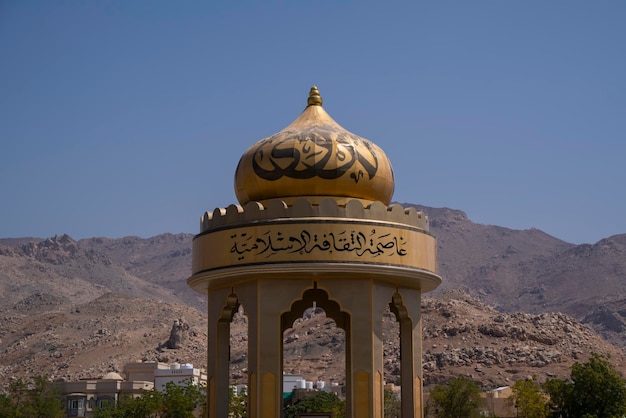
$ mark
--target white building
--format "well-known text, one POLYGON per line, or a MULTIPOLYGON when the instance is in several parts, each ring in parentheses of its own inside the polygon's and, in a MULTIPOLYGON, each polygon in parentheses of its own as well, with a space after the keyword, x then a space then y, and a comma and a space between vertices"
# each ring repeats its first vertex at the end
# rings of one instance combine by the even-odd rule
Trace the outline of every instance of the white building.
POLYGON ((206 373, 197 368, 194 368, 192 364, 184 364, 174 363, 169 365, 169 368, 160 368, 154 370, 154 384, 156 389, 164 393, 167 383, 172 382, 176 384, 180 384, 187 380, 196 386, 202 382, 206 383, 207 378, 206 373))
POLYGON ((304 379, 303 379, 302 375, 296 374, 283 374, 283 393, 290 393, 296 389, 304 389, 306 384, 304 379))
POLYGON ((124 373, 126 377, 114 372, 109 372, 100 379, 88 379, 71 382, 56 382, 61 395, 64 399, 67 417, 92 417, 95 408, 102 406, 106 402, 116 402, 123 396, 140 397, 144 391, 155 388, 160 391, 164 391, 165 385, 169 382, 180 383, 188 379, 194 384, 206 384, 207 377, 205 371, 195 368, 190 364, 168 364, 157 362, 137 362, 124 365, 124 373))
POLYGON ((81 380, 73 382, 57 382, 56 384, 60 392, 64 399, 67 417, 91 417, 95 408, 103 406, 105 403, 116 402, 123 396, 139 397, 144 390, 151 390, 154 386, 153 380, 136 380, 132 381, 124 380, 120 374, 113 372, 109 372, 100 379, 95 379, 81 380))

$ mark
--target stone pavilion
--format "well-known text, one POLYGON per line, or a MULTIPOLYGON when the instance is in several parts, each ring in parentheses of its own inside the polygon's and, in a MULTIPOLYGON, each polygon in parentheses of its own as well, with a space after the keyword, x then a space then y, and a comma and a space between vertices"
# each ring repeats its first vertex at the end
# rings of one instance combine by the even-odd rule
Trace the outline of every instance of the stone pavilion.
POLYGON ((390 160, 376 144, 344 129, 325 112, 318 88, 312 86, 305 110, 288 126, 279 132, 254 144, 241 157, 235 173, 235 191, 239 203, 207 212, 202 216, 200 232, 193 240, 192 276, 187 280, 190 287, 208 296, 208 348, 207 381, 209 418, 222 418, 228 416, 230 322, 242 306, 248 321, 248 375, 249 417, 254 418, 280 418, 282 411, 283 334, 312 305, 323 309, 345 333, 345 375, 347 416, 355 418, 383 417, 383 360, 382 317, 388 307, 395 314, 400 330, 401 402, 403 417, 423 417, 422 374, 421 295, 438 287, 442 280, 437 273, 436 240, 429 232, 428 217, 414 209, 391 203, 394 189, 394 176, 390 160))

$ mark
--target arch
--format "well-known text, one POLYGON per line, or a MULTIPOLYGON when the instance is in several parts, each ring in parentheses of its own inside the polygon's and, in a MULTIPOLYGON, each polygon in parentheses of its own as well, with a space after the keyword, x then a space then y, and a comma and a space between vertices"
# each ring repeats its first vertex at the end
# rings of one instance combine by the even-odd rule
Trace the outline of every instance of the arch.
POLYGON ((295 320, 302 317, 307 308, 312 308, 314 301, 318 307, 324 309, 326 316, 334 320, 337 326, 347 332, 349 325, 349 314, 341 309, 339 303, 329 298, 329 294, 325 290, 317 288, 316 283, 314 288, 304 291, 301 299, 292 303, 289 311, 285 312, 281 315, 281 334, 292 326, 295 320))
POLYGON ((239 303, 239 299, 235 293, 230 293, 226 298, 226 302, 222 309, 222 313, 217 321, 224 322, 232 322, 235 315, 239 310, 240 305, 239 303))
POLYGON ((228 400, 230 377, 230 345, 231 325, 234 315, 239 311, 240 303, 237 295, 232 288, 226 296, 215 295, 215 306, 211 316, 211 297, 209 297, 208 342, 208 352, 209 358, 214 358, 216 362, 207 362, 207 405, 208 415, 217 417, 228 416, 229 410, 228 400), (220 308, 218 304, 220 300, 224 300, 224 305, 220 308))
POLYGON ((287 329, 291 328, 296 320, 303 317, 306 310, 312 307, 315 301, 315 306, 323 309, 327 317, 334 321, 336 326, 344 331, 345 335, 344 352, 345 359, 344 382, 344 386, 346 402, 346 416, 351 416, 351 407, 352 398, 351 389, 352 383, 351 372, 352 368, 351 361, 351 329, 350 314, 342 310, 340 304, 329 297, 329 293, 325 290, 317 287, 317 282, 314 282, 313 288, 308 288, 302 293, 302 297, 291 304, 289 311, 281 313, 280 332, 281 336, 280 343, 280 354, 281 376, 284 371, 284 340, 282 336, 287 329))
POLYGON ((219 320, 221 322, 232 322, 234 314, 238 312, 240 307, 240 303, 239 302, 238 297, 233 291, 226 297, 226 301, 221 313, 219 320))
MULTIPOLYGON (((392 296, 389 306, 390 310, 394 314, 399 325, 400 337, 400 360, 401 382, 401 404, 402 416, 422 416, 422 412, 423 408, 421 396, 421 344, 418 348, 414 342, 417 335, 421 343, 421 334, 416 335, 420 330, 414 330, 413 323, 415 322, 410 318, 409 310, 403 301, 402 295, 397 289, 392 296)), ((420 325, 420 318, 415 318, 417 325, 420 325)))
POLYGON ((401 322, 405 320, 411 321, 410 320, 407 309, 403 302, 402 295, 396 291, 392 296, 391 300, 389 304, 390 311, 395 315, 397 322, 401 322))

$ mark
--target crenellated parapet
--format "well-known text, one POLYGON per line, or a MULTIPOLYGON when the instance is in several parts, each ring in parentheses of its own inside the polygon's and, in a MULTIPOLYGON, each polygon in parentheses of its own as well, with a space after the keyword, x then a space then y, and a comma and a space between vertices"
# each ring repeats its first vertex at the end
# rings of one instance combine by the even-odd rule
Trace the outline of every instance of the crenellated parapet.
POLYGON ((335 199, 329 198, 321 200, 319 204, 315 204, 304 198, 299 198, 290 206, 285 201, 274 199, 264 203, 258 202, 250 202, 243 206, 234 204, 224 208, 217 208, 212 212, 205 212, 201 219, 200 229, 202 233, 227 226, 231 227, 241 224, 248 224, 254 221, 277 220, 283 219, 332 218, 343 219, 348 218, 373 221, 383 223, 402 224, 421 229, 426 232, 429 230, 428 219, 426 215, 412 207, 406 208, 398 204, 386 205, 378 201, 363 204, 361 200, 356 199, 350 200, 344 205, 340 205, 335 199))
POLYGON ((358 199, 348 200, 344 205, 331 198, 320 199, 318 204, 301 197, 289 204, 279 199, 230 206, 205 213, 201 223, 201 231, 193 240, 193 276, 187 282, 198 291, 232 284, 231 279, 243 280, 268 276, 298 279, 315 277, 322 272, 328 277, 361 277, 375 275, 382 280, 430 291, 441 282, 437 274, 435 238, 428 232, 428 219, 422 212, 396 204, 388 206, 378 201, 364 203, 358 199))

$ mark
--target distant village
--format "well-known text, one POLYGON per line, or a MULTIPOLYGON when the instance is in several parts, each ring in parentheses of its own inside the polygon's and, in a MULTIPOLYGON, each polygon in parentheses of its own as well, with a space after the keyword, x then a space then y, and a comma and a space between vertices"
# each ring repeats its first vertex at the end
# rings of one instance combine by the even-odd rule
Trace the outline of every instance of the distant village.
MULTIPOLYGON (((122 373, 108 372, 100 378, 86 379, 75 381, 59 381, 55 382, 63 401, 66 411, 66 417, 93 417, 96 409, 104 406, 108 403, 115 403, 124 396, 139 397, 146 391, 153 390, 164 391, 168 383, 201 385, 207 385, 207 375, 205 370, 193 366, 193 364, 167 363, 149 361, 127 363, 122 373)), ((282 384, 284 406, 290 405, 321 391, 331 393, 342 399, 345 399, 345 387, 337 382, 312 381, 299 374, 283 374, 282 384)), ((477 412, 482 416, 499 417, 504 418, 517 416, 511 397, 512 393, 511 387, 505 386, 481 393, 481 403, 477 412)), ((234 394, 245 396, 247 392, 247 385, 240 384, 230 386, 234 394)), ((400 386, 387 384, 384 389, 392 393, 394 397, 399 398, 400 386)), ((428 392, 425 396, 428 400, 428 392)))

